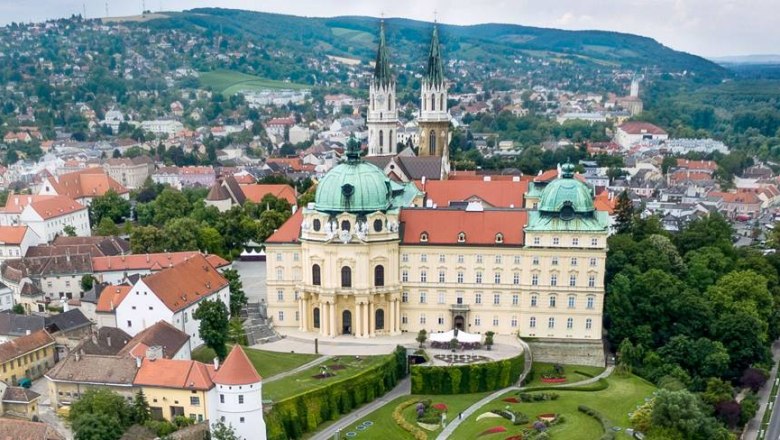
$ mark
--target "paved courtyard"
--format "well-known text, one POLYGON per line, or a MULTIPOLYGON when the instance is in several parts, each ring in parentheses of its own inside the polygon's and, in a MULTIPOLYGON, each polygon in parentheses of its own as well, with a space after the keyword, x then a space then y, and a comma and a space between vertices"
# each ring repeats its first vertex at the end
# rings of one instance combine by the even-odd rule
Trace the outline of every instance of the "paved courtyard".
POLYGON ((267 302, 266 285, 266 262, 262 261, 242 261, 236 260, 231 264, 239 273, 243 284, 244 290, 248 298, 249 302, 256 303, 267 302))

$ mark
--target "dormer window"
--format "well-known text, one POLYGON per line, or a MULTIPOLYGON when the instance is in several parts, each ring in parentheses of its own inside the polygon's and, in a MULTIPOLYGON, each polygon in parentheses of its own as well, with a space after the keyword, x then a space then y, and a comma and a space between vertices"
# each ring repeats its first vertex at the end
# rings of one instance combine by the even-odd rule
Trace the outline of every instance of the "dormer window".
POLYGON ((466 235, 464 232, 460 232, 458 235, 457 239, 458 243, 464 243, 466 240, 466 235))
POLYGON ((312 223, 314 231, 316 232, 320 231, 321 227, 321 221, 318 219, 314 219, 312 223))
POLYGON ((504 242, 504 237, 502 233, 497 233, 495 237, 495 242, 499 244, 500 244, 504 242))
POLYGON ((428 242, 429 237, 427 232, 422 232, 420 235, 420 242, 428 242))

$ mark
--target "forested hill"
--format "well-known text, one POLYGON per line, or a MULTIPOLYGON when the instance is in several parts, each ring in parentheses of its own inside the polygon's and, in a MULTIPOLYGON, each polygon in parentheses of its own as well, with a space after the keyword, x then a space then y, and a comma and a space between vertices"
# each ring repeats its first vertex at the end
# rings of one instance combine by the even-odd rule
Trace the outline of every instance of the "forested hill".
MULTIPOLYGON (((673 50, 649 38, 628 34, 600 31, 570 31, 505 24, 486 24, 463 26, 441 24, 440 32, 445 55, 449 58, 503 66, 511 65, 519 57, 543 58, 552 62, 606 69, 618 68, 639 70, 656 68, 662 72, 689 72, 704 78, 717 80, 729 75, 725 68, 701 57, 673 50)), ((166 13, 166 17, 139 24, 161 30, 193 30, 261 41, 270 46, 292 51, 301 55, 331 55, 358 58, 365 61, 373 58, 376 45, 377 19, 369 17, 312 18, 228 9, 204 8, 177 13, 166 13)), ((386 22, 386 31, 394 62, 402 64, 422 64, 431 29, 430 23, 405 19, 389 18, 386 22)))

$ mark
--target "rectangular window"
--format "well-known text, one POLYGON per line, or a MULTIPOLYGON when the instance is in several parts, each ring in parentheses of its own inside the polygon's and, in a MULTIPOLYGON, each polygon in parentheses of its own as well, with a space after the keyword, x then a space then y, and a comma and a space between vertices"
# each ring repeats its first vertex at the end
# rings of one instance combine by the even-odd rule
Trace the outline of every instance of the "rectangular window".
POLYGON ((295 320, 297 323, 300 319, 300 313, 299 311, 295 311, 295 320))
POLYGON ((404 269, 403 271, 402 269, 402 277, 401 275, 402 282, 408 282, 408 270, 404 269))
POLYGON ((500 284, 501 282, 501 274, 500 272, 496 272, 494 275, 494 284, 500 284))
POLYGON ((574 308, 575 306, 576 299, 575 296, 569 296, 568 299, 568 308, 574 308))
POLYGON ((478 264, 482 264, 483 262, 483 256, 481 254, 477 254, 479 255, 476 255, 476 263, 478 264))
POLYGON ((238 398, 238 402, 239 404, 243 404, 244 402, 244 397, 243 395, 239 395, 238 398))
POLYGON ((446 259, 445 254, 439 254, 439 259, 438 257, 439 263, 445 263, 446 261, 446 259))
POLYGON ((496 305, 500 305, 500 294, 494 294, 493 297, 493 304, 496 305))
POLYGON ((127 327, 130 328, 132 327, 132 322, 133 321, 129 320, 127 322, 127 327))
POLYGON ((405 292, 402 292, 402 302, 404 303, 408 303, 408 299, 409 293, 407 291, 403 291, 405 292))
POLYGON ((595 276, 589 276, 588 281, 588 287, 592 287, 591 288, 596 286, 596 280, 595 276))
POLYGON ((519 305, 519 295, 517 294, 513 294, 512 297, 512 305, 516 306, 519 305))
POLYGON ((420 292, 420 296, 419 297, 421 305, 426 303, 426 292, 420 292))
POLYGON ((293 255, 293 260, 296 262, 298 262, 300 258, 299 254, 298 252, 294 252, 293 255))
POLYGON ((427 320, 427 319, 425 314, 420 314, 419 321, 419 322, 421 325, 425 325, 427 320))
POLYGON ((554 317, 550 317, 548 320, 548 328, 550 329, 554 329, 555 325, 555 319, 554 317))
POLYGON ((193 406, 199 406, 200 404, 200 398, 197 396, 191 396, 190 399, 190 405, 193 406))
POLYGON ((282 260, 282 253, 276 253, 276 260, 277 262, 281 262, 282 260))
POLYGON ((513 275, 513 284, 515 285, 519 285, 520 283, 520 273, 518 272, 514 272, 513 275))
POLYGON ((572 246, 578 246, 579 244, 579 239, 577 237, 573 237, 575 238, 572 238, 572 246))
POLYGON ((495 264, 502 264, 502 256, 500 255, 496 255, 495 258, 495 264))
POLYGON ((594 307, 594 297, 588 297, 587 300, 586 307, 589 309, 593 309, 594 307))
POLYGON ((538 274, 532 274, 531 283, 533 286, 537 286, 538 284, 538 274))
POLYGON ((277 301, 279 302, 283 302, 284 300, 284 291, 282 290, 278 290, 277 293, 277 301))
POLYGON ((499 325, 499 321, 498 316, 495 316, 494 314, 493 320, 492 322, 494 327, 500 326, 499 325))
POLYGON ((570 261, 571 266, 576 267, 578 265, 578 261, 576 257, 572 257, 570 261))
POLYGON ((406 313, 403 313, 401 317, 401 323, 404 324, 408 324, 408 317, 406 313))
POLYGON ((284 321, 284 311, 279 311, 278 314, 278 319, 280 322, 284 321))
POLYGON ((420 261, 423 262, 427 262, 427 254, 421 254, 420 257, 420 261))
POLYGON ((556 307, 557 299, 555 295, 549 297, 549 307, 554 308, 556 307))
POLYGON ((460 292, 456 292, 456 304, 463 304, 463 292, 459 291, 460 292))
POLYGON ((550 278, 550 286, 557 286, 557 275, 553 274, 552 274, 550 278))
POLYGON ((421 270, 420 275, 420 282, 423 283, 427 282, 427 271, 423 270, 421 270))
POLYGON ((402 253, 402 262, 407 262, 409 261, 408 254, 404 253, 403 255, 402 253))
POLYGON ((552 257, 551 260, 551 265, 554 266, 558 266, 559 261, 558 258, 559 257, 552 257))
POLYGON ((575 287, 577 283, 577 279, 576 275, 572 275, 574 274, 570 275, 569 286, 571 287, 575 287))
POLYGON ((480 292, 476 292, 478 293, 475 293, 475 304, 481 304, 482 302, 482 295, 480 292))
POLYGON ((590 258, 589 264, 592 268, 593 267, 597 266, 597 259, 595 258, 590 258))
POLYGON ((532 265, 537 266, 539 265, 539 261, 540 261, 538 256, 534 256, 532 260, 532 265))
POLYGON ((515 315, 514 314, 511 318, 510 323, 511 327, 517 327, 518 322, 517 320, 517 316, 515 315))
POLYGON ((457 262, 461 264, 464 263, 464 255, 460 254, 462 255, 458 255, 457 260, 457 262))
POLYGON ((282 281, 283 279, 283 269, 281 268, 277 268, 276 271, 276 277, 277 281, 282 281))
POLYGON ((481 318, 479 316, 475 316, 474 326, 481 326, 481 318))
POLYGON ((534 237, 533 240, 533 245, 540 245, 540 237, 534 237))
POLYGON ((560 239, 559 241, 559 237, 553 237, 552 242, 553 245, 555 246, 559 245, 560 239))
POLYGON ((521 264, 521 256, 517 255, 515 255, 514 258, 514 264, 517 265, 521 264))
POLYGON ((572 329, 573 327, 573 318, 569 317, 571 318, 567 318, 567 329, 572 329))
POLYGON ((597 237, 596 239, 595 237, 591 239, 591 246, 593 247, 597 247, 599 245, 599 241, 597 237))
POLYGON ((445 283, 445 279, 446 279, 445 275, 445 271, 441 270, 439 272, 438 279, 439 283, 445 283))
POLYGON ((482 282, 482 273, 481 271, 477 271, 475 274, 475 283, 477 284, 481 284, 482 282))
POLYGON ((585 328, 586 330, 590 330, 592 327, 592 320, 593 319, 590 318, 586 319, 585 328))
POLYGON ((462 284, 464 281, 464 274, 462 271, 458 271, 460 272, 457 272, 457 283, 462 284))
POLYGON ((444 325, 444 317, 441 313, 440 315, 439 313, 437 321, 439 325, 444 325))
POLYGON ((445 292, 438 292, 438 304, 445 304, 446 296, 445 292))
POLYGON ((224 394, 220 394, 220 403, 225 403, 225 398, 224 394))
POLYGON ((535 317, 531 317, 529 321, 529 327, 531 328, 535 328, 536 326, 536 319, 535 317))

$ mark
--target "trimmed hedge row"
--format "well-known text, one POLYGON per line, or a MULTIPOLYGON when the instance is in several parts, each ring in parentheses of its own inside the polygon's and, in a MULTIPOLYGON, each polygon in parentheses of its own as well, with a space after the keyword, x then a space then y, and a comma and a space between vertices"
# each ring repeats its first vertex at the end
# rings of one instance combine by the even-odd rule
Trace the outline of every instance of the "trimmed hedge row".
POLYGON ((583 391, 587 392, 602 391, 608 388, 609 384, 607 380, 602 378, 597 381, 586 385, 556 386, 539 386, 523 388, 523 392, 549 391, 547 390, 562 391, 583 391))
POLYGON ((403 429, 408 432, 411 433, 415 440, 427 440, 428 436, 425 432, 405 419, 403 415, 403 410, 418 403, 419 399, 412 399, 397 405, 393 412, 394 421, 403 429))
POLYGON ((615 440, 615 433, 612 429, 613 425, 611 421, 599 412, 591 408, 584 405, 578 406, 578 410, 595 419, 600 422, 605 432, 599 440, 615 440))
POLYGON ((411 366, 411 394, 465 394, 497 390, 514 385, 521 374, 524 367, 524 358, 522 354, 516 357, 492 362, 454 366, 411 366))
POLYGON ((406 349, 398 346, 392 355, 388 356, 386 362, 364 371, 359 374, 337 382, 275 402, 270 412, 265 416, 268 440, 300 439, 304 433, 313 431, 323 422, 336 419, 341 415, 348 413, 361 405, 372 401, 394 388, 398 381, 406 375, 406 349))

